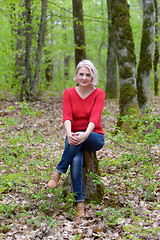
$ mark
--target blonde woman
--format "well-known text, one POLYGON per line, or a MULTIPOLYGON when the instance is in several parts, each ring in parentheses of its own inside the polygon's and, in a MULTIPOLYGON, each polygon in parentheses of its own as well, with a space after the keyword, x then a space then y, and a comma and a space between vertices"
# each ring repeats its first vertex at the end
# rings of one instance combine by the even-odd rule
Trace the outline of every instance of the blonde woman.
POLYGON ((84 201, 85 201, 83 185, 83 153, 85 150, 92 151, 96 151, 100 150, 103 146, 105 141, 104 136, 104 132, 101 123, 101 116, 104 104, 105 98, 105 93, 102 89, 95 87, 98 82, 98 78, 97 71, 95 67, 91 61, 87 60, 83 60, 76 67, 74 80, 78 85, 75 87, 69 88, 64 91, 63 98, 63 121, 66 132, 65 148, 62 156, 61 160, 56 168, 56 170, 48 183, 48 187, 52 188, 56 188, 61 174, 65 173, 70 165, 71 176, 72 180, 73 190, 75 194, 75 200, 77 204, 77 217, 83 217, 85 213, 84 210, 84 201))

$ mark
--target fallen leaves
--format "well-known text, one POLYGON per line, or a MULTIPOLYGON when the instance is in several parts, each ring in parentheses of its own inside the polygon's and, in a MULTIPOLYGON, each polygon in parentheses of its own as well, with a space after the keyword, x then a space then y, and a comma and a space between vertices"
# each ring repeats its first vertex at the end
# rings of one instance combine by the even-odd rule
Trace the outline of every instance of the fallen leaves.
MULTIPOLYGON (((39 115, 34 118, 27 116, 24 123, 20 113, 21 109, 16 104, 9 102, 3 102, 3 108, 0 113, 2 117, 0 121, 1 133, 0 146, 3 151, 1 154, 1 165, 0 169, 2 186, 0 188, 0 214, 0 239, 9 240, 14 239, 18 240, 27 239, 35 240, 40 239, 46 240, 50 239, 57 240, 70 239, 68 240, 84 239, 88 240, 103 239, 109 240, 132 239, 137 239, 156 240, 160 239, 160 184, 159 151, 158 145, 154 145, 151 151, 154 160, 152 163, 153 167, 148 179, 147 176, 147 169, 143 168, 140 163, 135 163, 128 160, 130 152, 114 142, 106 136, 106 143, 103 149, 97 153, 102 174, 102 181, 104 185, 105 193, 103 201, 100 206, 93 203, 86 204, 86 216, 82 219, 75 217, 75 208, 73 204, 62 201, 60 188, 55 192, 48 191, 46 185, 49 176, 60 159, 64 146, 65 134, 62 122, 62 99, 56 97, 54 103, 52 100, 29 103, 30 107, 40 111, 44 109, 46 114, 39 115), (12 104, 14 107, 14 111, 7 112, 7 108, 12 104), (118 159, 123 156, 125 151, 126 157, 119 164, 118 159), (27 139, 24 131, 24 127, 28 132, 29 142, 27 139), (9 143, 6 147, 6 139, 9 139, 9 143), (21 136, 21 142, 17 141, 19 136, 21 136), (15 119, 17 119, 17 123, 13 124, 15 119)), ((105 106, 105 111, 111 115, 103 115, 102 122, 106 132, 113 132, 116 121, 115 117, 118 112, 118 101, 109 101, 105 106)), ((155 115, 159 115, 159 98, 152 99, 151 104, 154 108, 155 115)))

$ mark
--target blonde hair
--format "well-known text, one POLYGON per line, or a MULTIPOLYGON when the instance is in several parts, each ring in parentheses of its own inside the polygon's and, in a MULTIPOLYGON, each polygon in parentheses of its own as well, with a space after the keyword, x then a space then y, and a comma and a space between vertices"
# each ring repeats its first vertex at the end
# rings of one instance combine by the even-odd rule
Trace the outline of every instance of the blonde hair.
POLYGON ((76 81, 76 76, 79 70, 79 69, 84 67, 89 69, 92 77, 93 77, 92 83, 94 86, 98 84, 98 72, 96 68, 90 60, 81 60, 83 61, 79 62, 76 68, 75 73, 74 81, 76 81))

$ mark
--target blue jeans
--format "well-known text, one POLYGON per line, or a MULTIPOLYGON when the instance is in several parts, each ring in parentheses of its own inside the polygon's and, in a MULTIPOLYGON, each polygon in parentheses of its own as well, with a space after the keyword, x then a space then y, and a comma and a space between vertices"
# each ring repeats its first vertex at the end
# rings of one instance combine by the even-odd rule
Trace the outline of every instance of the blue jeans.
POLYGON ((62 173, 66 173, 67 170, 70 164, 71 177, 72 179, 73 190, 75 194, 75 201, 78 202, 84 201, 83 177, 83 153, 85 150, 90 151, 96 151, 100 150, 103 146, 105 141, 104 135, 99 133, 93 132, 91 132, 91 133, 85 141, 78 145, 71 145, 68 143, 67 136, 65 142, 65 147, 61 160, 56 169, 58 172, 62 173))

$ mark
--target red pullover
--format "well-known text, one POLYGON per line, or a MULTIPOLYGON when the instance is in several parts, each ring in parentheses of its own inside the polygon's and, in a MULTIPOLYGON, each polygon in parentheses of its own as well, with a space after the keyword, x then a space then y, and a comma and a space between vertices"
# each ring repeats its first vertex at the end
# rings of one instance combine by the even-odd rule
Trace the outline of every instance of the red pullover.
POLYGON ((88 96, 84 99, 82 99, 74 87, 70 88, 68 88, 64 91, 63 98, 63 124, 66 120, 70 120, 72 123, 72 127, 71 131, 74 132, 81 131, 85 131, 87 128, 89 122, 93 122, 95 125, 93 132, 101 133, 104 134, 104 132, 101 123, 101 116, 104 105, 105 97, 105 93, 102 89, 98 88, 97 88, 88 96))

